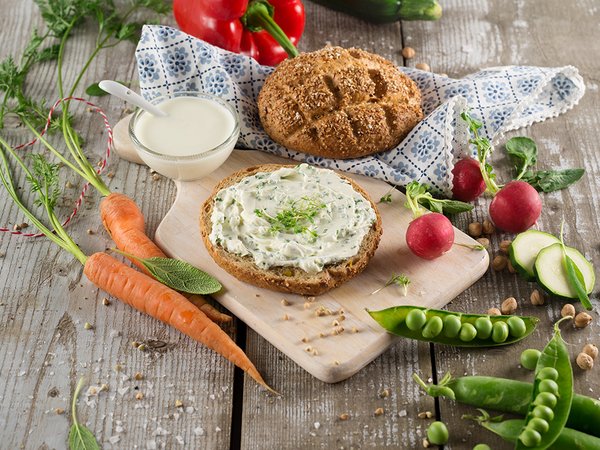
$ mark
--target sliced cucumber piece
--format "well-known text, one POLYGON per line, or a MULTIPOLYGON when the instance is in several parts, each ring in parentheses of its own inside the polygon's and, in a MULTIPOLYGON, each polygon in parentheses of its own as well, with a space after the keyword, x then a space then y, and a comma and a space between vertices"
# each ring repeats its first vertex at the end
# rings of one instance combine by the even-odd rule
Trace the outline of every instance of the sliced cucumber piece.
MULTIPOLYGON (((565 269, 561 244, 557 243, 543 249, 539 253, 535 262, 534 268, 538 282, 546 291, 554 295, 565 298, 573 299, 577 299, 577 294, 570 286, 565 269)), ((567 254, 573 261, 582 274, 585 286, 588 294, 592 292, 595 282, 595 275, 593 265, 577 250, 570 247, 566 247, 567 254)))
POLYGON ((529 230, 519 234, 513 241, 509 248, 509 257, 513 266, 522 277, 529 281, 535 280, 534 268, 534 264, 540 250, 556 243, 560 242, 558 238, 550 234, 535 230, 529 230))

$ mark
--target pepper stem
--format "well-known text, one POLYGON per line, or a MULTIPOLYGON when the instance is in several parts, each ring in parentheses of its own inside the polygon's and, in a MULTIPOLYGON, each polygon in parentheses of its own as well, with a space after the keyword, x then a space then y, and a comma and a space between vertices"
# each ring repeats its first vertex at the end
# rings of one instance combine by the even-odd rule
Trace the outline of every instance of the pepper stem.
POLYGON ((287 53, 290 58, 298 56, 299 52, 282 29, 273 19, 274 7, 266 0, 251 0, 247 9, 241 20, 245 27, 253 31, 258 31, 263 30, 267 31, 287 53))

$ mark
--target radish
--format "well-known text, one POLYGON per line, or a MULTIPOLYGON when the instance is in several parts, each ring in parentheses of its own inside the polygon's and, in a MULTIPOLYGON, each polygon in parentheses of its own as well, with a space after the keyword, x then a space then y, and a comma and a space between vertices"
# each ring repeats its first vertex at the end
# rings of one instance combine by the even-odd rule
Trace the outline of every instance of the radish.
POLYGON ((507 184, 497 192, 489 207, 490 217, 498 228, 511 233, 519 233, 525 231, 535 224, 541 213, 542 208, 542 204, 540 196, 536 190, 529 184, 523 181, 512 181, 507 184))
MULTIPOLYGON (((517 233, 525 231, 535 223, 541 214, 542 204, 539 194, 529 183, 518 179, 510 182, 504 186, 498 185, 495 180, 496 176, 491 165, 485 161, 493 150, 491 143, 487 138, 479 136, 479 130, 482 126, 482 123, 472 118, 467 112, 463 112, 460 117, 467 122, 470 131, 473 136, 468 142, 477 146, 478 161, 481 175, 486 187, 486 191, 494 196, 489 208, 490 216, 497 228, 513 233, 517 233)), ((524 160, 523 164, 531 165, 535 162, 536 150, 533 146, 529 145, 526 152, 519 156, 524 160)), ((519 176, 524 175, 526 166, 522 166, 519 176)))
POLYGON ((452 190, 454 198, 461 201, 468 202, 472 201, 479 197, 486 189, 486 185, 480 170, 480 165, 478 161, 469 157, 467 157, 458 161, 454 166, 452 171, 453 177, 453 186, 452 190))
POLYGON ((410 223, 406 233, 406 242, 412 253, 421 258, 430 260, 439 257, 450 250, 454 242, 454 228, 448 218, 441 213, 457 213, 471 210, 474 206, 455 200, 444 200, 434 198, 425 186, 413 181, 406 186, 406 201, 405 206, 412 210, 414 219, 410 223), (426 210, 423 205, 433 212, 425 214, 426 210))
POLYGON ((443 214, 437 213, 429 213, 421 216, 415 219, 410 223, 406 233, 406 241, 409 248, 415 255, 425 259, 432 260, 442 255, 451 249, 454 241, 454 229, 450 221, 443 214))

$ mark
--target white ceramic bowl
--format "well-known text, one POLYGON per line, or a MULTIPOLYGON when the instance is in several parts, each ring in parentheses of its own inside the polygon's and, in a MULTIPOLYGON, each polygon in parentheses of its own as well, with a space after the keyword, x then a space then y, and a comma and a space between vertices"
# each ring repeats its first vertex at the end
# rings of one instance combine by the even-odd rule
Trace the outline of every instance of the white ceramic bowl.
POLYGON ((136 135, 136 125, 141 116, 150 114, 139 108, 133 115, 129 124, 129 135, 140 157, 150 168, 163 175, 174 180, 187 181, 198 180, 213 172, 224 163, 231 153, 238 139, 240 131, 239 120, 237 113, 226 101, 213 95, 200 92, 190 92, 182 91, 154 99, 151 103, 156 104, 169 99, 180 97, 186 97, 199 98, 216 102, 230 112, 234 120, 234 129, 224 142, 213 148, 193 155, 179 156, 167 155, 145 146, 136 135))

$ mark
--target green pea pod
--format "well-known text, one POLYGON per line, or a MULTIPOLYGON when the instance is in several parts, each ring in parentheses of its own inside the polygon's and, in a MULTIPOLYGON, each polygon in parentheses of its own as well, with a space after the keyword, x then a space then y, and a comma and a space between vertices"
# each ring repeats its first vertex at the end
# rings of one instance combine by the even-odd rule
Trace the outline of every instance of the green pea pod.
POLYGON ((559 325, 563 320, 571 320, 571 317, 565 317, 557 322, 554 327, 554 335, 542 352, 538 361, 535 371, 535 380, 525 422, 514 450, 542 450, 547 448, 555 442, 565 427, 569 416, 573 397, 573 374, 568 350, 560 332, 559 325), (552 407, 536 404, 536 400, 543 391, 549 393, 556 397, 556 404, 552 407), (535 417, 541 418, 548 423, 549 429, 543 433, 529 426, 530 421, 535 417), (555 376, 549 377, 540 376, 541 372, 550 373, 546 368, 555 369, 555 376), (534 438, 529 438, 535 433, 534 438))
MULTIPOLYGON (((412 376, 427 394, 433 397, 445 397, 460 403, 480 408, 492 409, 501 412, 524 416, 528 412, 533 385, 529 383, 510 379, 482 376, 467 376, 454 378, 448 373, 436 384, 427 385, 416 374, 412 376)), ((573 398, 567 426, 580 431, 600 438, 600 400, 582 395, 575 394, 573 398)))
MULTIPOLYGON (((480 425, 509 442, 516 443, 520 433, 524 426, 525 421, 521 419, 512 419, 502 421, 502 417, 491 418, 484 410, 480 410, 483 415, 479 417, 463 416, 463 418, 473 419, 480 425)), ((600 438, 586 434, 582 432, 568 428, 563 428, 554 443, 547 447, 548 450, 595 450, 600 449, 600 438)))
POLYGON ((474 314, 467 314, 442 310, 430 309, 414 306, 398 306, 376 311, 368 311, 372 318, 390 333, 408 338, 442 344, 463 347, 491 347, 512 344, 521 340, 530 335, 536 327, 539 319, 535 317, 523 316, 524 317, 502 315, 494 316, 474 314), (443 330, 434 336, 427 332, 423 333, 423 328, 435 317, 441 318, 445 325, 447 317, 457 317, 465 327, 464 333, 457 335, 452 332, 450 338, 443 330), (492 325, 500 322, 507 323, 511 317, 513 321, 518 320, 522 327, 512 327, 513 332, 500 339, 494 340, 494 336, 487 332, 474 333, 474 330, 481 330, 481 321, 477 324, 477 320, 482 318, 491 320, 492 325), (415 324, 411 319, 418 310, 426 314, 426 320, 424 324, 419 323, 415 324), (407 326, 407 316, 412 312, 411 317, 407 326))

